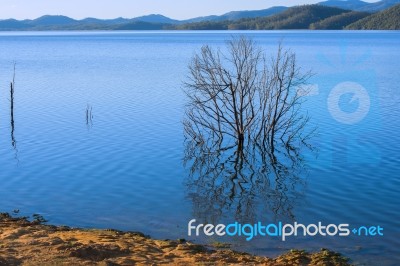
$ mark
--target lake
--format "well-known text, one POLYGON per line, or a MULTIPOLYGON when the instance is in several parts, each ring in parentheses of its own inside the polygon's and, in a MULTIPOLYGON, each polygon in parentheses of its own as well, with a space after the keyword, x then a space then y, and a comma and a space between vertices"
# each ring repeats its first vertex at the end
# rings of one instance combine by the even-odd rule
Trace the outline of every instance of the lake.
POLYGON ((359 265, 398 265, 400 261, 400 196, 400 133, 400 74, 400 31, 290 31, 166 32, 0 32, 0 212, 9 212, 18 208, 21 215, 41 214, 52 224, 140 231, 156 238, 185 238, 199 243, 228 242, 236 249, 262 255, 274 256, 293 248, 315 250, 324 247, 343 253, 359 265), (190 169, 184 162, 183 110, 186 102, 181 85, 186 80, 191 57, 205 44, 224 49, 225 41, 242 34, 252 37, 269 55, 274 55, 279 42, 296 53, 299 66, 314 73, 309 83, 312 90, 302 108, 311 118, 311 126, 317 126, 317 134, 312 140, 314 151, 305 151, 296 177, 249 184, 240 193, 226 194, 232 184, 218 190, 223 182, 200 184, 191 178, 190 169), (379 226, 383 228, 384 236, 359 236, 291 237, 284 241, 271 237, 256 237, 248 242, 242 237, 196 237, 187 235, 188 222, 195 218, 197 222, 232 223, 239 217, 246 217, 255 223, 259 221, 264 223, 296 221, 300 223, 350 224, 350 229, 362 226, 379 226), (10 125, 10 83, 15 62, 14 125, 10 125))

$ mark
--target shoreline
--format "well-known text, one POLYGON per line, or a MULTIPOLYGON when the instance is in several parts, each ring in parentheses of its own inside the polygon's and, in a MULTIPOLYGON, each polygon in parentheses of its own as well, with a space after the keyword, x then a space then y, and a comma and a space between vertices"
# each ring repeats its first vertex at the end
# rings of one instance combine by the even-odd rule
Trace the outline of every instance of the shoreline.
POLYGON ((157 265, 161 264, 168 265, 350 265, 349 260, 338 253, 324 249, 314 253, 310 253, 300 250, 291 250, 275 258, 256 256, 247 253, 235 251, 225 247, 224 245, 211 247, 192 243, 183 239, 175 240, 161 240, 153 239, 139 232, 122 231, 110 229, 86 229, 42 224, 46 221, 40 216, 36 216, 32 222, 25 217, 14 217, 7 213, 0 213, 0 265, 157 265))

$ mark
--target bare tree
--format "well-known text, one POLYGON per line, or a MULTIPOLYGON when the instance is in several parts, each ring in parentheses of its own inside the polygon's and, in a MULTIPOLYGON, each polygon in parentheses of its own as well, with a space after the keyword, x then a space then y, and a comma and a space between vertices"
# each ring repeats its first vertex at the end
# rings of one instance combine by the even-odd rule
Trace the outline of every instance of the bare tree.
POLYGON ((227 53, 213 49, 207 45, 203 46, 200 52, 194 56, 189 66, 189 75, 188 80, 185 84, 185 92, 189 100, 186 109, 186 117, 184 121, 185 135, 187 139, 200 143, 212 138, 217 143, 223 142, 226 137, 235 139, 235 143, 240 151, 246 142, 250 140, 269 147, 273 154, 275 147, 275 142, 279 140, 288 149, 294 149, 293 142, 298 141, 303 141, 309 136, 302 131, 309 120, 307 115, 303 114, 300 110, 303 94, 297 93, 298 88, 303 88, 311 74, 307 72, 303 73, 297 65, 295 54, 284 49, 279 45, 276 56, 268 59, 264 52, 252 40, 245 37, 231 39, 227 45, 227 53))

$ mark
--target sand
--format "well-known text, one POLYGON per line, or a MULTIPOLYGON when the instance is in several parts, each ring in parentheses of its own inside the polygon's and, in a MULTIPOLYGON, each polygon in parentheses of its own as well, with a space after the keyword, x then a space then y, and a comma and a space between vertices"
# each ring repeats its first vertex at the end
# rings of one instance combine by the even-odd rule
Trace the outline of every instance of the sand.
POLYGON ((128 232, 113 230, 84 229, 61 226, 45 225, 39 218, 32 222, 25 218, 14 218, 6 213, 0 213, 0 265, 349 265, 348 260, 337 253, 323 249, 316 253, 309 253, 304 251, 294 250, 275 258, 256 256, 223 248, 221 249, 208 247, 191 243, 184 240, 156 240, 137 232, 128 232))

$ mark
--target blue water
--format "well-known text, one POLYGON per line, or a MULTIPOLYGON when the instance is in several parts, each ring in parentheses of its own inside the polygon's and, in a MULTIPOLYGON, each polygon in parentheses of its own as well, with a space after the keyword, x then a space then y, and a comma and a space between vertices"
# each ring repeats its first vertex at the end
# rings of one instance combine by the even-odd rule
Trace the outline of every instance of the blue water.
MULTIPOLYGON (((231 32, 66 32, 0 33, 0 212, 20 209, 22 215, 41 214, 53 224, 66 224, 71 226, 112 228, 141 231, 156 238, 188 238, 196 242, 229 241, 235 249, 272 256, 293 248, 316 250, 322 247, 330 248, 352 258, 354 263, 361 265, 398 265, 400 261, 398 250, 400 243, 400 181, 398 173, 400 169, 400 122, 400 74, 400 32, 307 31, 231 32), (233 202, 249 197, 241 215, 266 223, 287 219, 301 223, 348 223, 353 227, 379 225, 384 228, 384 236, 366 237, 292 237, 284 242, 276 238, 257 237, 248 242, 241 238, 187 237, 187 222, 194 218, 201 222, 234 222, 237 218, 237 204, 219 201, 218 212, 204 212, 205 205, 214 205, 212 195, 221 200, 232 199, 211 185, 193 187, 189 169, 183 165, 184 145, 182 120, 185 98, 182 92, 182 83, 187 77, 187 66, 192 56, 204 43, 223 49, 226 40, 241 33, 253 37, 267 54, 274 55, 279 41, 296 53, 299 66, 314 73, 310 83, 313 89, 303 107, 311 117, 311 126, 318 126, 317 135, 311 140, 316 150, 305 154, 298 177, 285 179, 284 184, 275 184, 281 189, 271 189, 272 184, 253 184, 251 192, 235 195, 233 202), (367 91, 369 105, 362 120, 349 124, 334 118, 335 111, 329 109, 328 100, 334 87, 343 87, 346 82, 359 85, 367 91), (10 119, 9 83, 12 79, 14 62, 16 66, 13 134, 10 119), (93 117, 87 124, 86 109, 90 104, 93 117)), ((339 98, 338 107, 350 115, 361 105, 364 98, 353 101, 351 93, 339 98)))

